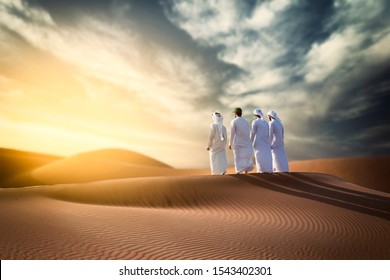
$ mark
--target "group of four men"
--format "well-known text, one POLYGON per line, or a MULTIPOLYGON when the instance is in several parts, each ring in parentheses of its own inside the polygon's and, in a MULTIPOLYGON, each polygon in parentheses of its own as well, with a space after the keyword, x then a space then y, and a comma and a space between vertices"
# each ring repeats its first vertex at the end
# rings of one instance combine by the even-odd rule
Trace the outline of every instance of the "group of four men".
MULTIPOLYGON (((276 112, 272 111, 267 113, 270 122, 265 121, 263 113, 260 109, 255 109, 253 113, 255 118, 252 123, 252 130, 250 130, 249 124, 242 116, 242 108, 235 108, 234 113, 236 118, 231 121, 231 132, 229 142, 229 149, 233 150, 235 169, 237 174, 243 173, 247 173, 254 168, 252 156, 254 150, 257 171, 258 173, 289 172, 288 161, 284 147, 284 129, 281 121, 276 112)), ((210 161, 211 173, 214 175, 223 175, 226 173, 227 163, 226 156, 227 132, 226 128, 223 124, 223 117, 220 113, 216 112, 212 114, 213 122, 210 126, 209 142, 207 149, 210 155, 210 161)))

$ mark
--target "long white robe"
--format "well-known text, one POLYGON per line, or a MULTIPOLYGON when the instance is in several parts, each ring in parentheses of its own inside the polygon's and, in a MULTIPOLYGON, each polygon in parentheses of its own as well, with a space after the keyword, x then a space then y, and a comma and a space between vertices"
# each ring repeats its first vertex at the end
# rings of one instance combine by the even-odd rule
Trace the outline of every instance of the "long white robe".
POLYGON ((257 172, 273 172, 272 165, 272 158, 270 142, 269 133, 269 126, 267 122, 262 119, 258 118, 252 122, 251 141, 253 145, 255 157, 256 162, 257 172))
POLYGON ((277 119, 273 119, 269 123, 269 130, 271 147, 273 162, 273 168, 274 172, 289 172, 288 160, 287 157, 284 146, 284 129, 282 123, 277 119))
POLYGON ((221 175, 226 173, 227 164, 226 155, 226 149, 227 139, 226 135, 227 135, 226 127, 222 125, 222 130, 223 140, 219 132, 218 124, 213 122, 210 126, 209 140, 208 147, 210 147, 209 155, 210 159, 210 166, 212 175, 221 175))
POLYGON ((248 172, 253 170, 253 166, 252 155, 253 152, 252 145, 250 138, 250 129, 249 124, 243 117, 238 117, 231 121, 231 135, 229 143, 232 146, 234 158, 235 169, 237 173, 244 172, 248 172))

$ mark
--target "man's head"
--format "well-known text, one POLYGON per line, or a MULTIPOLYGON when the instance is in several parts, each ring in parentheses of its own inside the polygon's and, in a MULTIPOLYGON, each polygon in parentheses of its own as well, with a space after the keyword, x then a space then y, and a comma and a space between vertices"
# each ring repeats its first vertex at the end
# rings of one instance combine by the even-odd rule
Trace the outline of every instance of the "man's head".
POLYGON ((212 120, 213 118, 214 122, 222 124, 223 122, 223 116, 218 112, 214 112, 212 115, 212 120))
POLYGON ((263 113, 262 113, 261 109, 258 108, 253 111, 254 116, 256 116, 258 118, 262 118, 263 117, 263 113))
POLYGON ((271 112, 270 110, 267 114, 269 118, 270 122, 272 119, 275 119, 279 121, 280 121, 280 118, 278 117, 276 112, 271 110, 271 112))
POLYGON ((236 116, 241 117, 242 115, 242 109, 237 107, 237 108, 234 109, 233 114, 234 112, 236 116))

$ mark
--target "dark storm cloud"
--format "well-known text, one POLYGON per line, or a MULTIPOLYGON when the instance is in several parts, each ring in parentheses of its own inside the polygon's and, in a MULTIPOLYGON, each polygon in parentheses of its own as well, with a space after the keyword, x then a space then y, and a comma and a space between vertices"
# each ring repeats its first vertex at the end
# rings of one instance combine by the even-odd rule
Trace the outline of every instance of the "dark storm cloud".
POLYGON ((312 2, 302 1, 300 5, 295 5, 285 10, 279 18, 273 24, 278 27, 277 36, 279 41, 288 46, 286 54, 275 60, 275 66, 284 68, 286 72, 300 68, 306 55, 314 43, 320 44, 327 41, 333 34, 346 28, 354 28, 362 39, 351 51, 357 55, 349 57, 332 72, 330 77, 324 79, 313 85, 305 82, 300 74, 291 75, 289 81, 283 86, 287 88, 295 85, 315 94, 324 96, 324 101, 329 103, 328 108, 320 118, 314 117, 315 121, 307 121, 305 125, 309 128, 306 132, 312 132, 321 144, 321 149, 318 153, 318 143, 306 144, 304 150, 299 142, 292 140, 288 145, 291 158, 310 157, 332 157, 336 156, 377 155, 389 154, 389 148, 390 92, 389 81, 390 73, 389 60, 377 61, 371 61, 365 58, 362 54, 389 34, 389 19, 385 16, 389 9, 389 4, 384 1, 377 2, 378 13, 373 17, 370 12, 363 9, 358 10, 343 2, 335 9, 333 1, 312 2), (326 89, 330 89, 336 85, 338 93, 327 98, 326 89), (291 24, 287 25, 283 23, 289 19, 291 24), (316 151, 314 155, 308 151, 316 151))
POLYGON ((332 34, 332 29, 328 26, 328 22, 333 13, 333 1, 298 1, 296 5, 292 5, 280 14, 273 23, 273 30, 275 38, 281 43, 285 45, 287 50, 286 54, 278 58, 275 62, 275 66, 293 65, 301 63, 302 58, 308 51, 313 43, 317 42, 321 42, 327 39, 332 34))
MULTIPOLYGON (((390 153, 389 145, 390 141, 389 137, 390 103, 390 64, 388 55, 382 60, 378 60, 374 52, 368 55, 362 55, 370 52, 370 48, 376 45, 389 34, 389 18, 384 16, 389 10, 389 3, 384 1, 377 1, 377 7, 378 11, 374 18, 369 10, 358 10, 342 3, 340 15, 336 16, 331 23, 337 25, 338 29, 345 28, 355 28, 362 38, 352 51, 352 55, 333 71, 333 78, 324 81, 319 86, 330 87, 336 83, 339 88, 339 93, 330 99, 329 107, 324 118, 320 123, 316 132, 320 133, 318 128, 324 128, 332 143, 338 143, 343 149, 334 148, 326 153, 330 156, 381 155, 390 153)), ((379 52, 383 52, 384 43, 379 52)))
POLYGON ((389 135, 390 129, 389 123, 390 117, 390 80, 389 82, 390 72, 388 67, 379 72, 370 73, 364 72, 366 77, 360 81, 350 81, 351 85, 345 87, 342 93, 334 99, 329 109, 326 128, 329 135, 334 135, 332 138, 342 142, 348 149, 342 154, 347 156, 360 155, 371 155, 369 154, 381 155, 389 153, 390 143, 389 135))

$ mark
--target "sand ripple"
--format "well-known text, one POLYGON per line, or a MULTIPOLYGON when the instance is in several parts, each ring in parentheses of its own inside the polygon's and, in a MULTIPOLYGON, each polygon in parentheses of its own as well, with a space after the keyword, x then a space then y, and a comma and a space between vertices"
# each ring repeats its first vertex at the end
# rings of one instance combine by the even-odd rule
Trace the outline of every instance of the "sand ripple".
POLYGON ((327 175, 303 173, 284 174, 258 174, 242 175, 135 178, 102 181, 90 183, 30 187, 15 189, 0 189, 1 248, 0 259, 390 259, 390 241, 388 235, 390 231, 390 195, 385 193, 368 191, 327 175))

